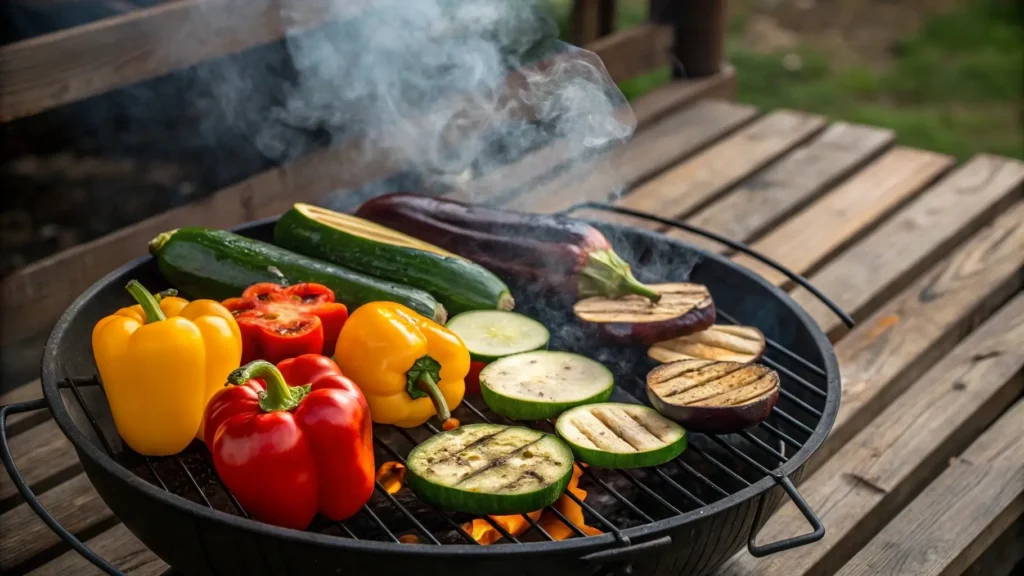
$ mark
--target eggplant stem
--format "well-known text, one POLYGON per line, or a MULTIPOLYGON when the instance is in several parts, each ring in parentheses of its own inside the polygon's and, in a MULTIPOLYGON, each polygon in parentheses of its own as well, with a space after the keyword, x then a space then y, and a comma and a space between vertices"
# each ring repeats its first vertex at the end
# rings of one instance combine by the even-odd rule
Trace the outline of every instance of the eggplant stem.
POLYGON ((616 298, 632 294, 643 296, 653 303, 657 303, 661 298, 661 294, 642 283, 634 277, 628 264, 612 250, 598 250, 589 254, 585 265, 579 274, 578 287, 578 294, 581 299, 593 296, 616 298))

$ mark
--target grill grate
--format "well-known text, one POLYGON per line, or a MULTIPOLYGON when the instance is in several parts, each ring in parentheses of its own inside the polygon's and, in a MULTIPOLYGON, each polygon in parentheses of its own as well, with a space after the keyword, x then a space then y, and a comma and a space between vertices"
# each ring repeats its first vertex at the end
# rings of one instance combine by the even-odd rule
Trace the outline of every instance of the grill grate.
MULTIPOLYGON (((719 435, 691 433, 689 447, 681 456, 659 467, 630 470, 600 470, 583 467, 579 485, 589 493, 586 501, 566 492, 582 508, 586 523, 610 534, 622 545, 629 545, 626 529, 699 510, 748 487, 785 463, 812 434, 826 397, 824 370, 768 339, 769 351, 779 353, 778 358, 763 357, 762 361, 780 373, 782 394, 769 419, 752 429, 735 434, 719 435), (821 387, 810 380, 822 381, 821 387)), ((125 447, 116 451, 87 401, 85 391, 98 390, 92 401, 105 403, 99 378, 65 379, 59 388, 69 390, 104 451, 155 486, 221 512, 250 517, 215 474, 208 450, 196 441, 181 455, 160 458, 142 457, 125 447)), ((310 530, 349 539, 406 542, 415 534, 415 541, 434 547, 451 544, 480 545, 461 526, 476 517, 441 511, 420 500, 406 487, 392 495, 376 483, 373 498, 354 516, 341 523, 318 517, 310 530)), ((440 431, 430 422, 415 430, 375 425, 374 442, 378 462, 393 460, 404 463, 409 450, 427 436, 440 431)), ((489 517, 482 518, 503 536, 495 545, 513 545, 527 541, 555 540, 538 522, 524 514, 528 529, 517 537, 489 517)), ((507 421, 467 398, 454 413, 461 423, 507 421)), ((576 537, 587 537, 584 531, 553 506, 544 509, 561 520, 576 537)), ((546 432, 554 431, 550 421, 527 423, 546 432)), ((733 317, 719 310, 719 317, 725 322, 738 323, 733 317)))

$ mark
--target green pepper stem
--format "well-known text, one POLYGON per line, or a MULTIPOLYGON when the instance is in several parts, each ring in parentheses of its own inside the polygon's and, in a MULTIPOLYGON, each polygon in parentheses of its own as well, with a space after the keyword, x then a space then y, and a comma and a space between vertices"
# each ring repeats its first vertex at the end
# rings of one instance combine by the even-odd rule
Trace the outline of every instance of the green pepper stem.
POLYGON ((259 405, 264 412, 287 411, 296 408, 308 391, 308 386, 290 386, 286 383, 282 374, 273 364, 264 360, 256 360, 231 372, 228 377, 228 383, 235 385, 240 385, 254 378, 262 378, 266 384, 266 391, 260 393, 259 405))
POLYGON ((416 387, 428 395, 434 405, 438 419, 443 423, 451 417, 450 410, 444 397, 430 373, 425 370, 415 382, 416 387))
POLYGON ((176 289, 171 288, 160 292, 154 295, 154 297, 159 303, 163 299, 169 297, 173 297, 177 296, 178 292, 176 289))
POLYGON ((147 324, 166 320, 166 317, 161 309, 157 300, 141 283, 136 280, 130 280, 126 287, 127 290, 142 308, 145 314, 147 324))
POLYGON ((598 296, 612 298, 617 298, 631 294, 639 295, 647 298, 654 304, 662 298, 660 294, 642 283, 633 276, 629 265, 611 249, 592 252, 588 256, 586 264, 579 274, 578 287, 578 297, 583 298, 598 296))

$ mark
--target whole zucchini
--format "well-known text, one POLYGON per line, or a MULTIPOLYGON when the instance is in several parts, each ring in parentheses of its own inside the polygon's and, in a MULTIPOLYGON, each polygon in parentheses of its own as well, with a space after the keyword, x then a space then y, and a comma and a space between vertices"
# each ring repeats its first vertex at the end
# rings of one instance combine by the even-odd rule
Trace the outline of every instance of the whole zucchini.
POLYGON ((193 298, 210 298, 220 300, 239 295, 246 287, 259 282, 295 283, 316 282, 334 290, 336 300, 346 305, 351 311, 368 302, 389 301, 400 303, 438 322, 447 320, 446 309, 427 292, 401 284, 365 275, 334 264, 303 256, 273 245, 225 231, 205 228, 183 228, 159 234, 149 245, 149 250, 157 259, 160 272, 173 285, 193 298))
POLYGON ((455 201, 410 194, 389 194, 367 201, 357 211, 355 215, 419 238, 429 238, 434 244, 470 259, 496 272, 506 279, 524 280, 559 290, 575 298, 598 297, 616 298, 631 294, 643 296, 653 302, 660 300, 660 294, 638 281, 633 275, 628 264, 619 257, 603 234, 585 222, 564 216, 521 213, 465 204, 455 201))
POLYGON ((363 219, 313 206, 299 203, 281 217, 273 228, 275 244, 302 254, 344 266, 368 274, 423 289, 432 295, 452 314, 476 310, 512 310, 514 301, 506 284, 489 270, 464 258, 445 251, 433 245, 363 219))

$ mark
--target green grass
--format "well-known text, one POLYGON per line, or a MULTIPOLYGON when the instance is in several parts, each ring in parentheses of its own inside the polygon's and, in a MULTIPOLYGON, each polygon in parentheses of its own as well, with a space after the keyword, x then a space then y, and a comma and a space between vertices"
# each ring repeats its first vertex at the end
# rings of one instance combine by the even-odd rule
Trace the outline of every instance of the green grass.
MULTIPOLYGON (((738 14, 730 24, 729 59, 737 71, 737 100, 753 104, 766 111, 777 108, 797 109, 825 115, 831 118, 892 128, 901 144, 942 152, 964 159, 982 151, 1024 159, 1024 29, 1022 9, 1016 0, 973 0, 951 12, 930 18, 914 36, 906 38, 896 50, 891 65, 879 70, 859 64, 838 68, 829 54, 803 45, 785 53, 763 54, 745 48, 740 42, 746 18, 738 14), (802 62, 798 69, 787 69, 782 60, 790 52, 797 54, 802 62)), ((626 97, 633 99, 669 81, 669 70, 665 69, 620 84, 626 97)))

